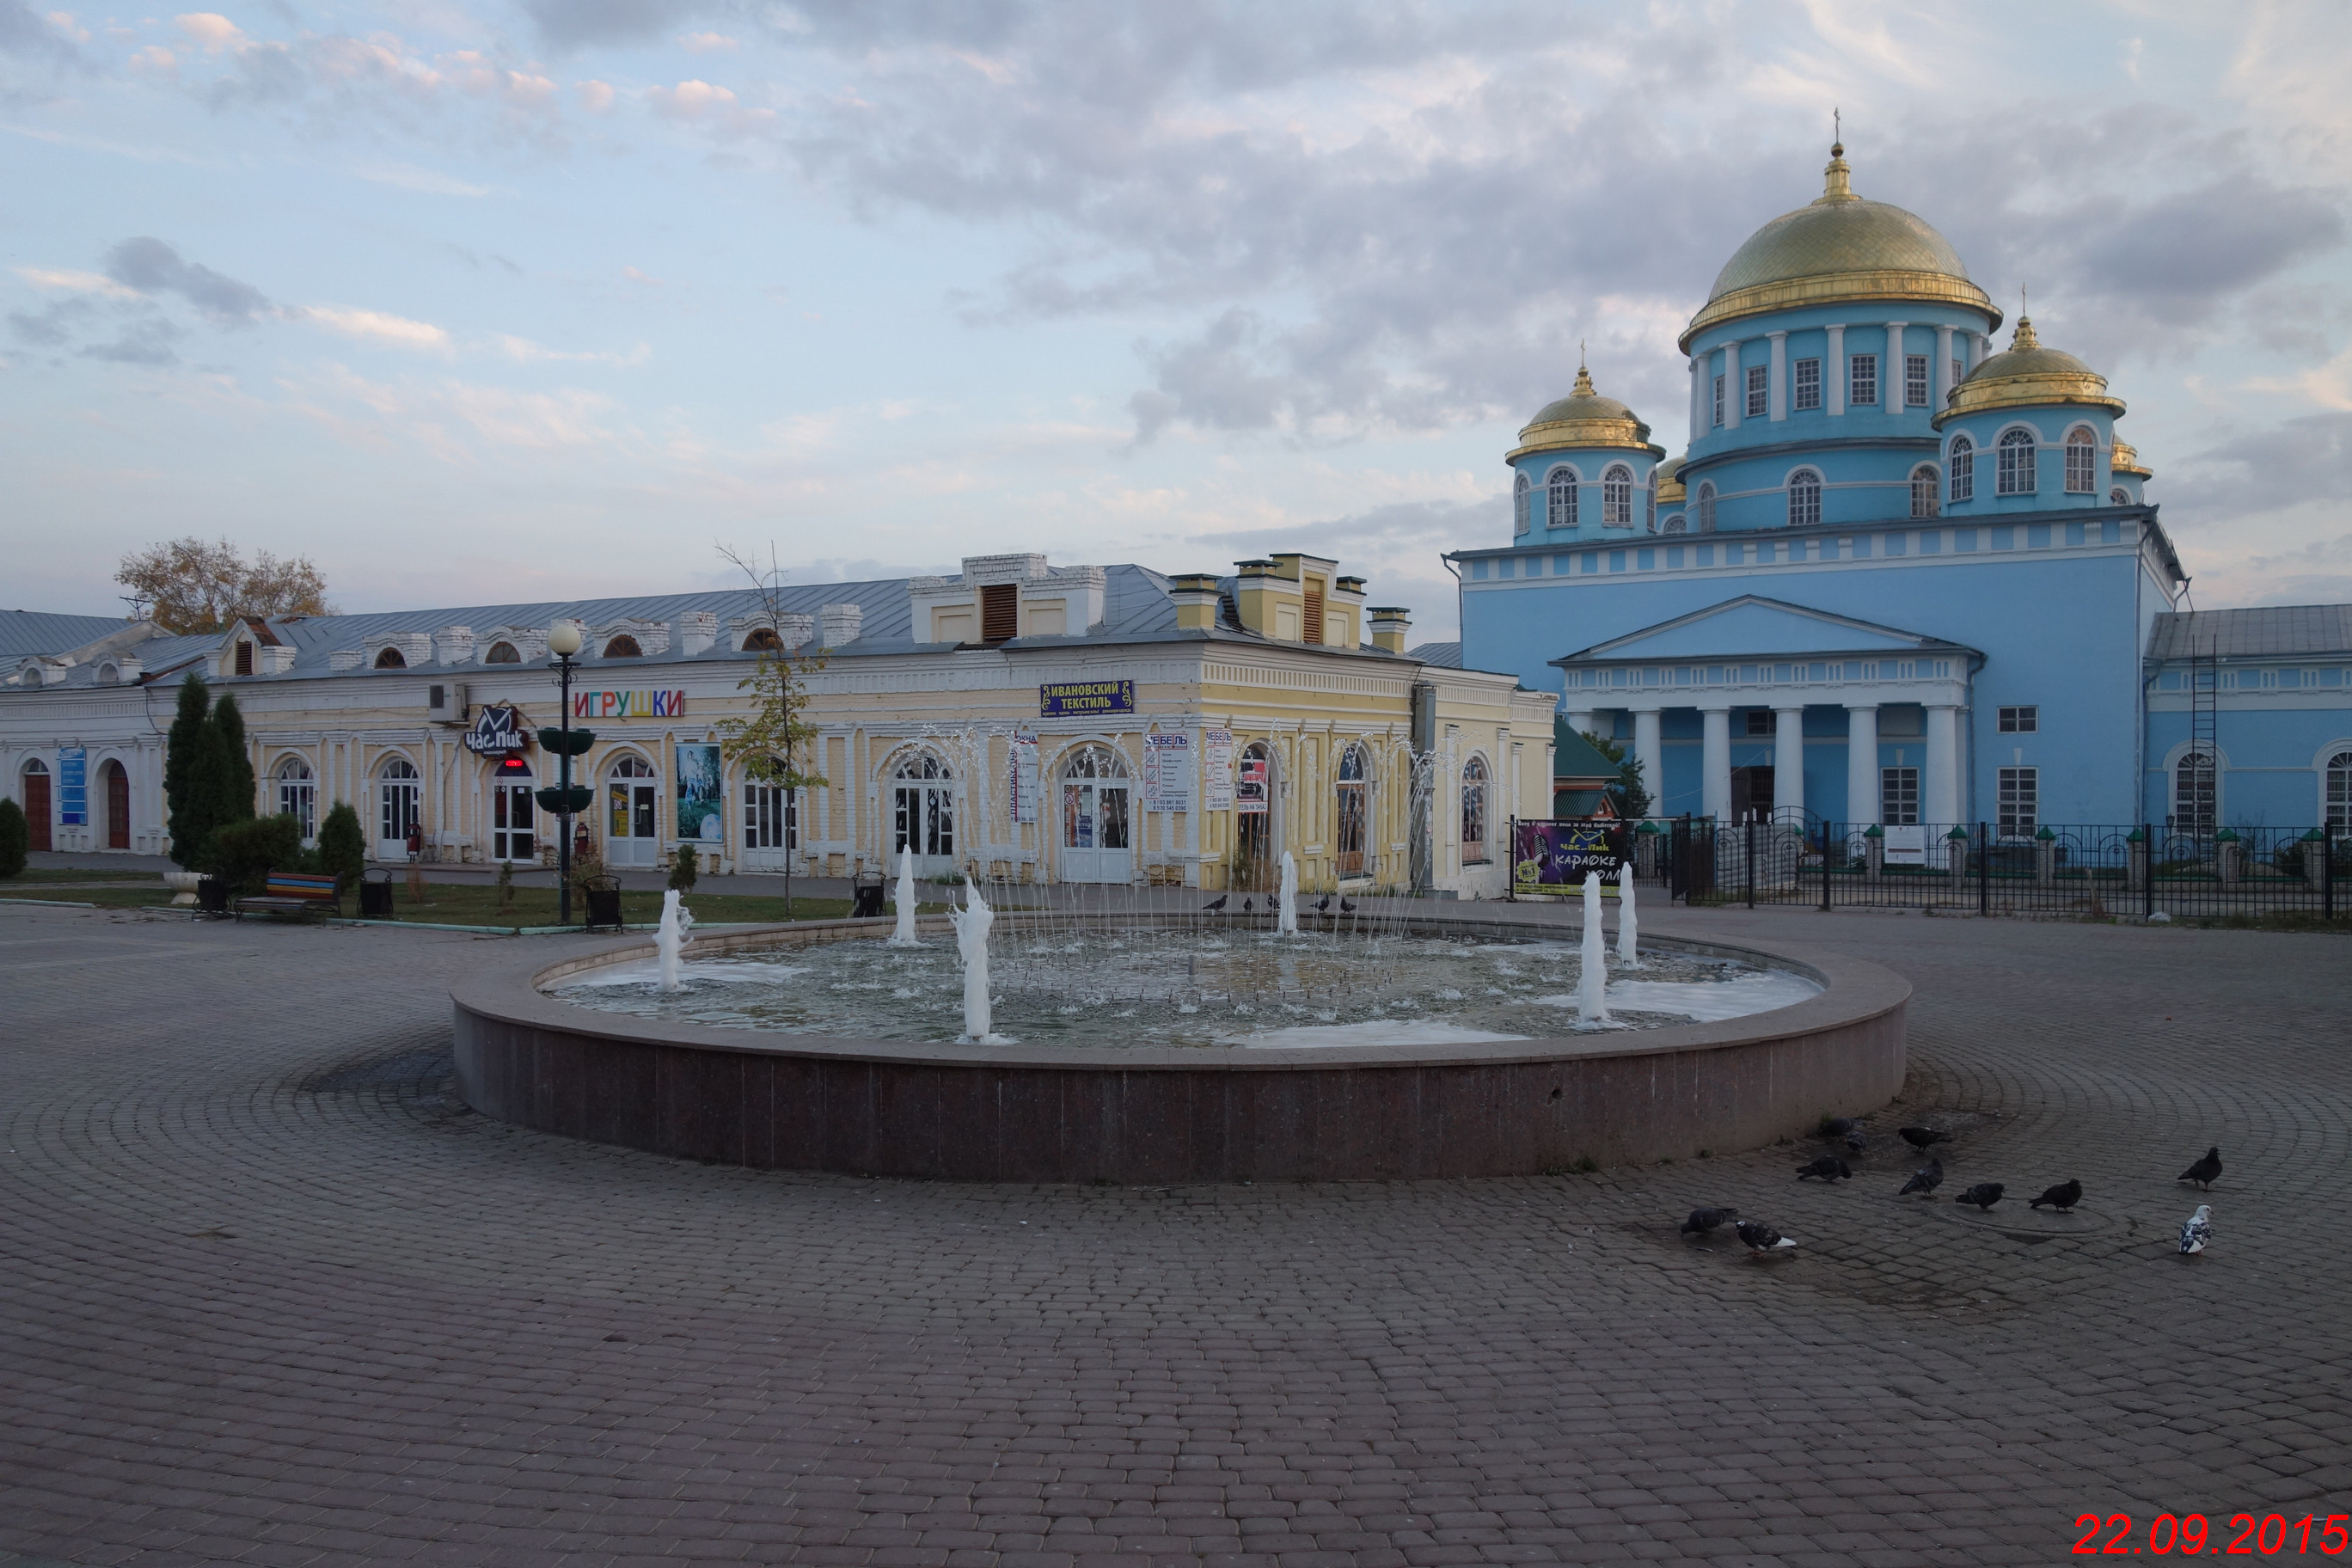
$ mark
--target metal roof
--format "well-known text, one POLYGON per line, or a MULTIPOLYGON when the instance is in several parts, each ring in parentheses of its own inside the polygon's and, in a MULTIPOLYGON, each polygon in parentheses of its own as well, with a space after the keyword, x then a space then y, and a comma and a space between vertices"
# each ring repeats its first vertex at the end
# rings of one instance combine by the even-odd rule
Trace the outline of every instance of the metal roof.
POLYGON ((2193 655, 2240 658, 2352 655, 2352 604, 2284 605, 2158 614, 2150 633, 2149 658, 2159 660, 2184 659, 2193 655))
POLYGON ((1406 657, 1434 668, 1462 668, 1462 644, 1458 641, 1423 643, 1408 649, 1406 657))
POLYGON ((55 655, 68 653, 122 630, 131 623, 120 616, 92 616, 16 610, 0 612, 0 658, 15 659, 32 655, 55 655))

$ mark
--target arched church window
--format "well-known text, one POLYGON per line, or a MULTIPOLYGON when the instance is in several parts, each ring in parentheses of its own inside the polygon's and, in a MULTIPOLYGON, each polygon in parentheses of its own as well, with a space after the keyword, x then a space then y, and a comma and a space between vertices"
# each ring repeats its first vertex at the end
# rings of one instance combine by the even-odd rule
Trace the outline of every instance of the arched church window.
POLYGON ((1578 485, 1576 473, 1565 465, 1550 470, 1547 486, 1549 526, 1554 529, 1575 528, 1578 524, 1578 485))
POLYGON ((2128 492, 2118 486, 2111 490, 2108 497, 2109 504, 2116 506, 2131 505, 2131 499, 2128 492))
POLYGON ((1717 532, 1717 489, 1710 481, 1701 485, 1698 496, 1699 531, 1702 534, 1717 532))
POLYGON ((2095 436, 2087 426, 2078 426, 2069 432, 2064 447, 2064 487, 2067 493, 2095 494, 2095 436))
POLYGON ((1816 470, 1801 468, 1790 476, 1788 486, 1788 525, 1793 527, 1819 524, 1822 520, 1822 478, 1816 470))
POLYGON ((1682 514, 1676 514, 1667 519, 1662 530, 1664 534, 1678 535, 1685 532, 1685 519, 1682 514))
POLYGON ((2032 432, 2022 429, 2011 429, 2001 436, 1997 443, 1997 495, 2032 495, 2038 490, 2036 462, 2037 441, 2032 432))
POLYGON ((1973 444, 1965 435, 1954 437, 1948 455, 1948 500, 1954 503, 1969 502, 1973 500, 1973 444))
POLYGON ((488 664, 516 664, 520 662, 520 655, 515 645, 509 641, 500 640, 491 646, 485 657, 484 663, 488 664))
POLYGON ((2331 838, 2352 831, 2352 749, 2331 754, 2326 768, 2325 793, 2326 826, 2331 838))
POLYGON ((1604 526, 1631 528, 1633 522, 1632 503, 1633 472, 1625 464, 1612 465, 1603 474, 1603 485, 1604 526))
POLYGON ((406 668, 406 662, 404 655, 395 647, 387 647, 381 651, 373 662, 373 668, 380 669, 394 669, 406 668))
POLYGON ((1939 479, 1934 465, 1923 464, 1913 469, 1910 484, 1910 516, 1916 520, 1937 517, 1938 510, 1939 479))
POLYGON ((1515 533, 1526 533, 1532 528, 1533 517, 1530 483, 1526 473, 1520 472, 1515 479, 1513 506, 1514 511, 1515 533))
POLYGON ((2217 815, 2217 784, 2214 756, 2198 750, 2184 753, 2176 764, 2173 832, 2195 837, 2209 837, 2214 833, 2217 815))

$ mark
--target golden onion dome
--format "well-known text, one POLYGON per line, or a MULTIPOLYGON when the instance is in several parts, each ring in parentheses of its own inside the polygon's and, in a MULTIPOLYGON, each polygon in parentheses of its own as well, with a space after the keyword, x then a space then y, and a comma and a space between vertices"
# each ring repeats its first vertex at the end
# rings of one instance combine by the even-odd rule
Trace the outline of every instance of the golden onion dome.
POLYGON ((2135 447, 2120 440, 2113 442, 2110 468, 2114 473, 2129 475, 2145 480, 2152 477, 2152 469, 2143 464, 2138 458, 2135 447))
POLYGON ((1670 458, 1658 464, 1654 471, 1658 488, 1657 500, 1661 506, 1684 503, 1686 500, 1686 488, 1679 477, 1686 455, 1670 458))
POLYGON ((1650 444, 1650 428, 1623 403, 1597 394, 1587 369, 1580 365, 1571 395, 1544 406, 1519 433, 1520 445, 1507 455, 1507 462, 1538 452, 1586 448, 1622 448, 1664 457, 1664 448, 1650 444))
POLYGON ((2011 348, 1984 361, 1948 395, 1947 406, 1931 422, 1937 430, 1954 417, 2000 409, 2068 405, 2101 407, 2118 417, 2126 412, 2124 401, 2108 395, 2106 380, 2074 355, 2041 345, 2029 317, 2021 316, 2011 348))
POLYGON ((1772 220, 1749 237, 1721 269, 1702 309, 1679 339, 1685 351, 1697 333, 1725 321, 1794 308, 1856 300, 1912 300, 1971 307, 1988 314, 1988 331, 1999 326, 2002 315, 1969 276, 1955 248, 1927 222, 1905 209, 1853 195, 1842 144, 1833 144, 1822 195, 1808 205, 1772 220))

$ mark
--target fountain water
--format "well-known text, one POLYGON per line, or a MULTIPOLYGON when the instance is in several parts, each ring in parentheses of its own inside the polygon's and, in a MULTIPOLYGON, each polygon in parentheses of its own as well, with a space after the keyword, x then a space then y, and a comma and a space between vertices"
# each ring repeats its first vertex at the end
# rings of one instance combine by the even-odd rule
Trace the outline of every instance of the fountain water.
POLYGON ((666 891, 662 916, 656 938, 659 968, 659 989, 667 994, 679 991, 680 954, 694 918, 681 904, 679 892, 674 889, 666 891))
POLYGON ((911 845, 903 847, 896 893, 896 922, 893 933, 887 945, 904 948, 920 946, 916 935, 915 919, 917 903, 911 845))
POLYGON ((1638 953, 1638 924, 1633 875, 1630 864, 1621 868, 1619 924, 1617 933, 1617 952, 1620 963, 1628 968, 1641 968, 1638 953))
POLYGON ((1589 871, 1583 885, 1583 926, 1580 956, 1581 966, 1576 997, 1580 1024, 1588 1027, 1611 1023, 1605 999, 1606 968, 1606 947, 1603 934, 1601 884, 1597 873, 1589 871))
POLYGON ((1291 852, 1286 849, 1280 857, 1279 905, 1277 918, 1277 934, 1297 935, 1297 904, 1298 889, 1296 866, 1291 852))
POLYGON ((958 1044, 1008 1044, 1012 1041, 992 1032, 987 939, 995 916, 974 882, 966 881, 966 902, 962 910, 950 909, 950 919, 954 926, 963 969, 964 988, 963 1005, 965 1030, 958 1044))

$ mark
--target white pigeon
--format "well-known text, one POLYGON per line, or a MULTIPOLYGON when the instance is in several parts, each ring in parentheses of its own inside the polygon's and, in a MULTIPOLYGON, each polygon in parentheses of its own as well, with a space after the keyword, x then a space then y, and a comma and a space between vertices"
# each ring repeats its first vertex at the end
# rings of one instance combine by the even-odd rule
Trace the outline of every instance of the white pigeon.
POLYGON ((2190 1218, 2183 1224, 2179 1238, 2179 1252, 2185 1256, 2201 1253, 2211 1239, 2210 1206, 2200 1205, 2190 1218))

